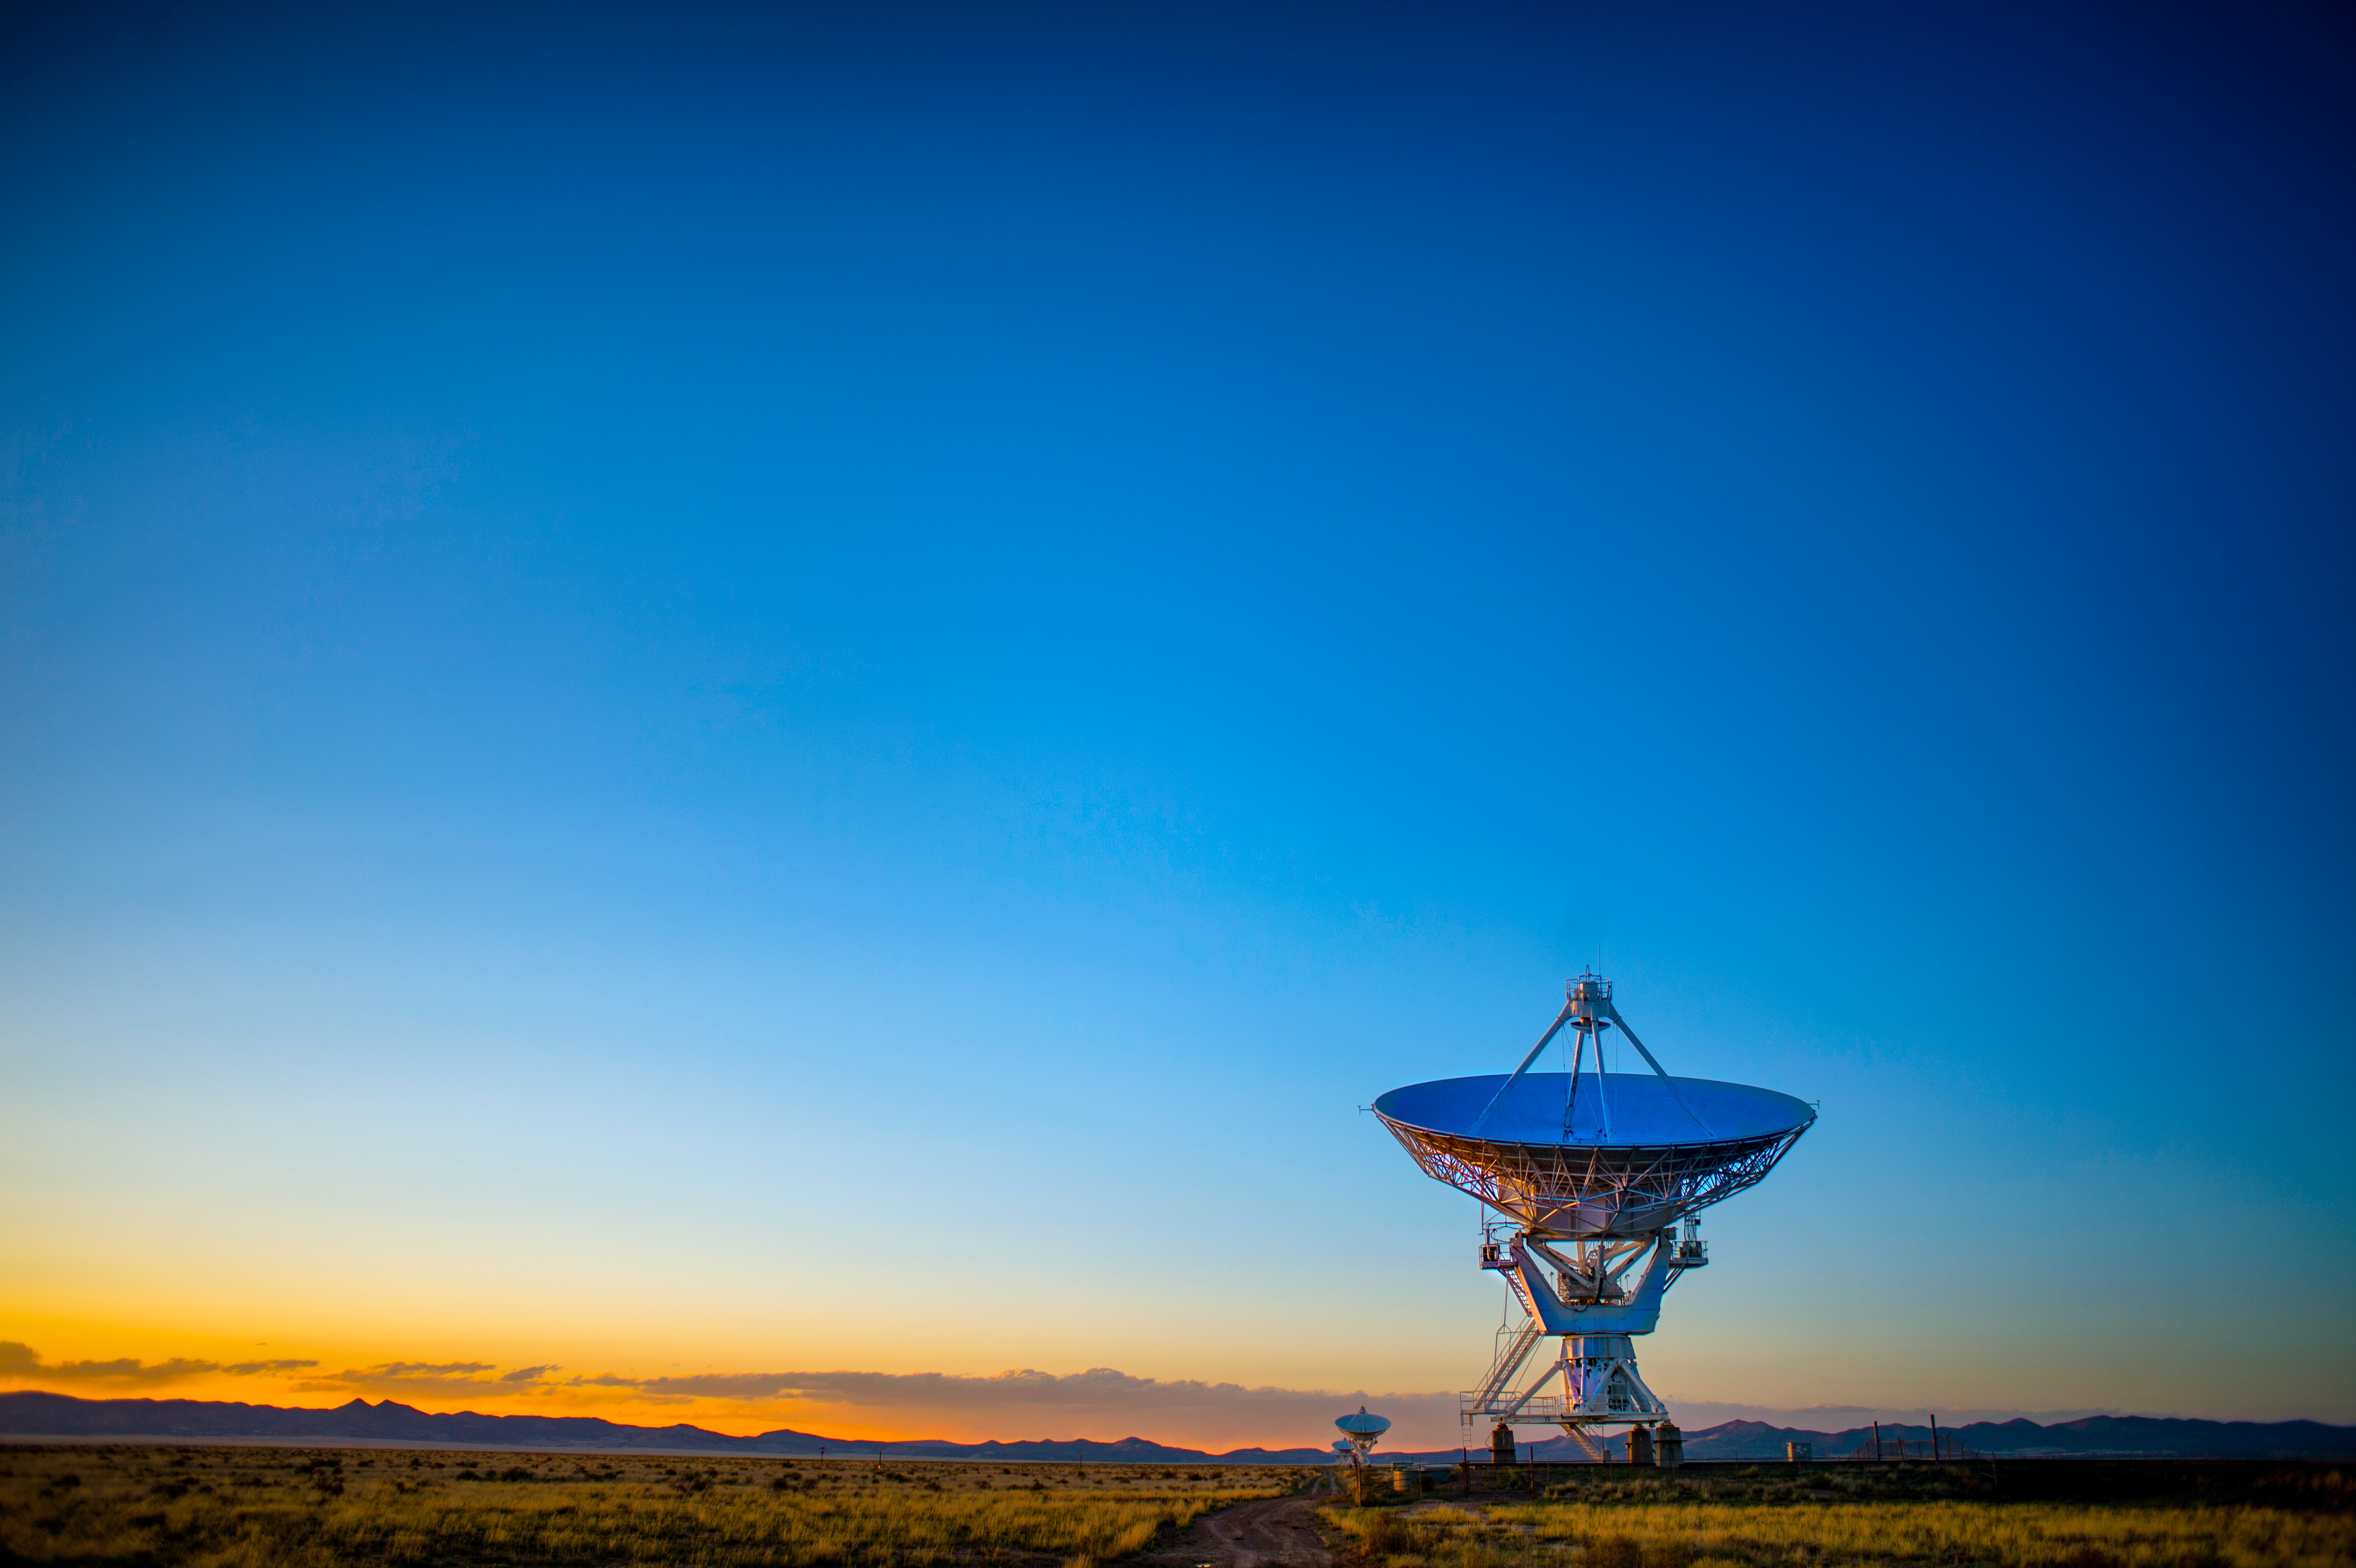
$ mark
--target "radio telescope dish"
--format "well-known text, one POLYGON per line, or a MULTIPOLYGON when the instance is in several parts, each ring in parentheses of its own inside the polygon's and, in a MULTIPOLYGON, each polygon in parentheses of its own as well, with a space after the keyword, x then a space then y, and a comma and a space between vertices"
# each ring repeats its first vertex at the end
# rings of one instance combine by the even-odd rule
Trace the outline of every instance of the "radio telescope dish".
POLYGON ((1338 1418, 1334 1424, 1344 1435, 1333 1444, 1334 1450, 1355 1466, 1362 1466, 1382 1435, 1389 1430, 1392 1424, 1387 1418, 1370 1413, 1363 1405, 1357 1413, 1338 1418))
POLYGON ((1450 1078, 1395 1089, 1376 1099, 1373 1110, 1426 1174, 1465 1191, 1538 1236, 1581 1239, 1635 1237, 1660 1230, 1760 1180, 1815 1117, 1806 1103, 1773 1091, 1717 1081, 1621 1073, 1551 1073, 1450 1078))
POLYGON ((1630 1456, 1681 1454, 1665 1406, 1639 1376, 1633 1339, 1656 1329, 1663 1296, 1682 1275, 1709 1262, 1694 1218, 1700 1210, 1760 1182, 1816 1118, 1808 1103, 1762 1087, 1668 1075, 1616 1010, 1609 981, 1589 973, 1568 985, 1566 1006, 1512 1073, 1442 1079, 1403 1086, 1378 1096, 1374 1112, 1426 1174, 1472 1196, 1502 1219, 1483 1223, 1481 1268, 1501 1274, 1525 1311, 1520 1328, 1502 1330, 1489 1374, 1459 1404, 1462 1422, 1494 1421, 1493 1452, 1512 1453, 1512 1420, 1553 1421, 1599 1461, 1601 1426, 1629 1425, 1630 1456), (1605 1033, 1616 1029, 1651 1074, 1607 1072, 1605 1033), (1530 1067, 1568 1026, 1568 1072, 1531 1073, 1530 1067), (1529 1381, 1524 1371, 1541 1341, 1558 1340, 1555 1360, 1529 1381), (1544 1392, 1558 1373, 1560 1393, 1544 1392))

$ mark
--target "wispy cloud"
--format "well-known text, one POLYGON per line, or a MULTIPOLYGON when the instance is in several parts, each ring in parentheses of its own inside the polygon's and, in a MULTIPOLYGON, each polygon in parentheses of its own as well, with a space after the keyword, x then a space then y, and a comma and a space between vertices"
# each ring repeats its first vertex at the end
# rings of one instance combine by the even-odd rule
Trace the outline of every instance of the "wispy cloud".
POLYGON ((223 1365, 210 1360, 177 1358, 153 1364, 129 1358, 45 1363, 32 1348, 20 1342, 0 1340, 0 1377, 21 1379, 113 1381, 134 1384, 156 1384, 212 1373, 248 1375, 316 1366, 312 1360, 272 1360, 223 1365))
POLYGON ((363 1368, 351 1368, 305 1381, 297 1386, 305 1392, 373 1392, 405 1399, 423 1397, 460 1397, 512 1392, 500 1390, 498 1383, 479 1375, 498 1371, 497 1363, 472 1361, 423 1362, 418 1361, 393 1361, 363 1368))
POLYGON ((395 1360, 317 1373, 316 1361, 282 1359, 230 1364, 180 1359, 151 1364, 131 1360, 46 1364, 26 1345, 0 1341, 0 1378, 159 1383, 210 1372, 242 1376, 310 1373, 291 1384, 300 1393, 391 1398, 444 1408, 492 1407, 508 1401, 734 1407, 737 1415, 783 1424, 843 1424, 924 1435, 1024 1437, 1146 1435, 1183 1442, 1254 1441, 1244 1434, 1284 1434, 1278 1445, 1290 1445, 1323 1433, 1335 1412, 1372 1403, 1399 1424, 1446 1436, 1456 1428, 1454 1395, 1436 1392, 1376 1394, 1131 1376, 1116 1369, 1098 1368, 1066 1375, 1023 1368, 985 1376, 834 1370, 639 1376, 613 1372, 562 1377, 555 1362, 513 1368, 481 1360, 395 1360))
MULTIPOLYGON (((1360 1390, 1348 1392, 1137 1377, 1106 1367, 1062 1376, 1027 1368, 985 1376, 859 1371, 721 1373, 634 1378, 610 1373, 566 1380, 566 1386, 625 1389, 659 1399, 713 1399, 744 1402, 792 1401, 907 1414, 918 1413, 954 1419, 987 1415, 1031 1435, 1031 1426, 1052 1422, 1063 1426, 1177 1420, 1185 1424, 1259 1427, 1305 1423, 1312 1433, 1325 1425, 1337 1403, 1362 1403, 1377 1398, 1360 1390)), ((1386 1411, 1446 1416, 1453 1425, 1455 1396, 1435 1393, 1380 1395, 1386 1411)))

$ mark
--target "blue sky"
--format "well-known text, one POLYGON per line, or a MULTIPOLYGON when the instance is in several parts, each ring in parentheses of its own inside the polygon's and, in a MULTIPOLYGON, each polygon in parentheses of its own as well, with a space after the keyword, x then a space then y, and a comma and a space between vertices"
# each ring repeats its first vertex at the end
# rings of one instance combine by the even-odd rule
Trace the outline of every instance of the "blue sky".
MULTIPOLYGON (((252 1359, 264 1341, 326 1366, 564 1366, 571 1375, 1051 1371, 1401 1394, 1462 1387, 1485 1365, 1498 1291, 1472 1267, 1471 1203, 1423 1180, 1359 1106, 1398 1082, 1510 1066, 1590 963, 1671 1068, 1821 1099, 1823 1120, 1768 1184, 1708 1217, 1717 1266, 1681 1286, 1644 1357, 1655 1386, 1694 1406, 2092 1409, 2356 1421, 2348 1068, 2351 836, 2351 34, 2301 8, 852 7, 683 13, 145 13, 14 21, 5 97, 0 717, 0 1333, 49 1358, 252 1359)), ((741 1428, 902 1416, 746 1398, 690 1416, 741 1428)), ((1072 1435, 980 1399, 924 1419, 991 1436, 1072 1435)), ((1284 1415, 1144 1434, 1294 1441, 1284 1415)))

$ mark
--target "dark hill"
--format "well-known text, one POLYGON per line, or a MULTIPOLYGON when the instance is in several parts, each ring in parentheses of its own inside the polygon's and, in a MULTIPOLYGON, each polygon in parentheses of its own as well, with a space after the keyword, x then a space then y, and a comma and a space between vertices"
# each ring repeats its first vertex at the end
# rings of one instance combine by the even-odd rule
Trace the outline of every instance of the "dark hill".
POLYGON ((1084 1439, 960 1444, 942 1441, 856 1442, 782 1429, 749 1437, 732 1436, 684 1424, 660 1427, 631 1426, 597 1418, 425 1413, 388 1400, 372 1405, 360 1398, 333 1408, 292 1408, 220 1402, 140 1399, 91 1400, 31 1391, 0 1394, 0 1435, 21 1436, 239 1439, 296 1443, 357 1442, 569 1450, 795 1456, 883 1454, 885 1457, 1119 1463, 1312 1463, 1331 1456, 1317 1449, 1270 1451, 1254 1448, 1222 1455, 1167 1446, 1131 1437, 1109 1443, 1084 1439))
MULTIPOLYGON (((2209 1458, 2356 1458, 2356 1429, 2302 1420, 2267 1424, 2126 1416, 2099 1416, 2045 1426, 2021 1418, 2000 1424, 1982 1422, 1938 1429, 1943 1451, 1958 1441, 1971 1454, 2018 1456, 2096 1457, 2138 1456, 2209 1458)), ((1693 1460, 1783 1459, 1789 1441, 1809 1442, 1819 1458, 1847 1457, 1870 1449, 1875 1433, 1871 1425, 1828 1433, 1742 1420, 1685 1433, 1685 1456, 1693 1460)), ((1901 1440, 1916 1456, 1929 1454, 1932 1433, 1928 1424, 1883 1423, 1880 1431, 1885 1454, 1895 1456, 1901 1440)), ((1537 1456, 1548 1462, 1578 1462, 1579 1452, 1567 1437, 1538 1442, 1537 1456)))
MULTIPOLYGON (((661 1427, 629 1426, 598 1418, 426 1413, 390 1401, 314 1409, 184 1400, 90 1400, 29 1391, 0 1394, 0 1435, 21 1436, 224 1439, 291 1443, 376 1443, 616 1452, 630 1451, 793 1456, 881 1455, 891 1459, 981 1459, 1018 1462, 1317 1464, 1332 1459, 1325 1448, 1246 1449, 1215 1455, 1130 1437, 1108 1443, 1085 1439, 963 1444, 945 1441, 857 1442, 783 1429, 744 1438, 682 1424, 661 1427)), ((2299 1420, 2267 1424, 2102 1415, 2045 1426, 2022 1419, 1941 1429, 1942 1437, 1981 1455, 2081 1456, 2157 1456, 2204 1458, 2356 1458, 2356 1429, 2299 1420)), ((1870 1426, 1829 1433, 1737 1421, 1686 1433, 1686 1454, 1691 1459, 1783 1459, 1789 1441, 1810 1442, 1819 1458, 1844 1457, 1870 1445, 1870 1426)), ((1926 1453, 1929 1426, 1885 1423, 1880 1431, 1888 1453, 1901 1440, 1926 1453)), ((1582 1456, 1568 1438, 1557 1435, 1536 1442, 1537 1457, 1550 1463, 1576 1463, 1582 1456)), ((1453 1464, 1456 1449, 1377 1456, 1453 1464)), ((1484 1432, 1473 1445, 1476 1459, 1487 1446, 1484 1432)))

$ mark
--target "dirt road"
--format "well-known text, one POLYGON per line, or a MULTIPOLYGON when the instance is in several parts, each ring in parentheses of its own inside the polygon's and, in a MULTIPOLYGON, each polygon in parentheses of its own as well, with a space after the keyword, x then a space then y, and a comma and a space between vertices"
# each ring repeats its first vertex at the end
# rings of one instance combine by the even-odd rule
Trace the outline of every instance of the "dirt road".
POLYGON ((1330 1568, 1331 1559, 1312 1523, 1316 1500, 1305 1495, 1246 1502, 1205 1516, 1196 1521, 1182 1543, 1133 1561, 1161 1568, 1195 1568, 1207 1563, 1217 1568, 1330 1568))

